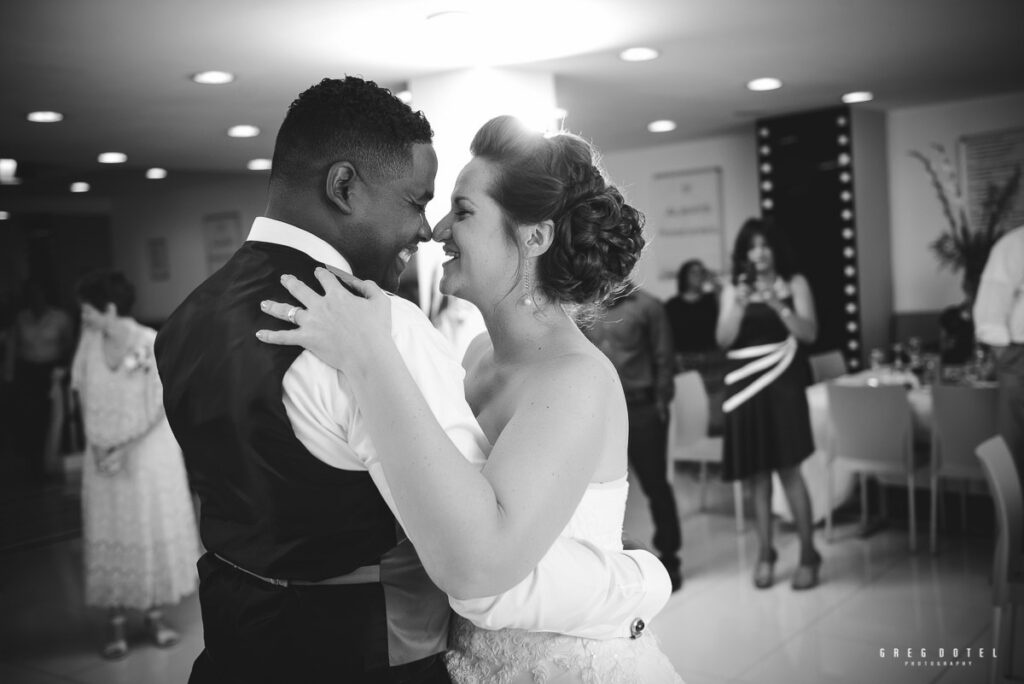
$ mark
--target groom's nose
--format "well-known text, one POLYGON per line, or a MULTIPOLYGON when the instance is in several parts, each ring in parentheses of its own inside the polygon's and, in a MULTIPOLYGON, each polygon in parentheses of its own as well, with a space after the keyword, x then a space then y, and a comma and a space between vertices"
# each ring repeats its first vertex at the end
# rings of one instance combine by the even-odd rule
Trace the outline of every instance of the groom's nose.
POLYGON ((450 212, 440 220, 435 226, 433 230, 432 238, 434 241, 441 242, 449 238, 451 234, 452 216, 450 212))

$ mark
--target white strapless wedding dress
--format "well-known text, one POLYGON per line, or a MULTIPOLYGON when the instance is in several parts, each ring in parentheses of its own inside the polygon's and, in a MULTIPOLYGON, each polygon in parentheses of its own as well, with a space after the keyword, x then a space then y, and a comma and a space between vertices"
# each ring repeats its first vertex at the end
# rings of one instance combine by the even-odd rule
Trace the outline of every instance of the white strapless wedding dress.
MULTIPOLYGON (((639 639, 593 640, 556 634, 513 629, 487 630, 475 627, 471 622, 455 615, 452 624, 447 665, 454 684, 679 684, 683 681, 659 647, 657 640, 649 628, 639 639)), ((628 488, 626 476, 612 482, 590 485, 561 536, 584 540, 607 549, 622 550, 622 527, 628 488)))

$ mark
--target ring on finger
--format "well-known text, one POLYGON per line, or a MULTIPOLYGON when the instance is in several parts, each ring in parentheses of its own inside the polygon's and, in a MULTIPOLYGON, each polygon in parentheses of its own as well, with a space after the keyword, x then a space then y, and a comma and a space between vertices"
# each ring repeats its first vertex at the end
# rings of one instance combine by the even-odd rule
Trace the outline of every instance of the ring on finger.
POLYGON ((286 316, 287 320, 294 325, 298 325, 296 321, 296 316, 301 307, 297 306, 293 306, 287 311, 286 316))

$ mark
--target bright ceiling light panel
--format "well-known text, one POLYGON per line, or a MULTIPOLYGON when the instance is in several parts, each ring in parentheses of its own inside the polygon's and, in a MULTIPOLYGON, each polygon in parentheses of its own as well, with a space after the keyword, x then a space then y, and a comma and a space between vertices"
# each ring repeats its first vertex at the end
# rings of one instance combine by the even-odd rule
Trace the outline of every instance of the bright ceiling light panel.
POLYGON ((396 96, 399 100, 408 105, 412 102, 413 97, 410 90, 406 89, 398 92, 396 96))
POLYGON ((272 166, 272 160, 263 158, 251 159, 247 164, 247 169, 254 171, 261 171, 270 170, 272 166))
POLYGON ((62 113, 54 111, 34 111, 28 113, 26 119, 31 122, 44 123, 52 123, 62 121, 64 117, 62 113))
POLYGON ((764 77, 752 80, 747 83, 747 89, 754 91, 769 91, 781 88, 782 84, 781 80, 773 77, 764 77))
POLYGON ((145 175, 147 179, 163 179, 167 177, 167 172, 164 168, 154 167, 147 170, 145 175))
POLYGON ((619 55, 621 60, 629 62, 638 62, 654 60, 659 57, 660 53, 655 49, 647 47, 634 47, 623 50, 619 55))
POLYGON ((842 96, 842 102, 849 104, 871 101, 873 98, 873 93, 866 91, 855 91, 847 93, 842 96))
POLYGON ((91 189, 89 183, 83 182, 75 182, 70 185, 70 191, 73 193, 82 193, 87 192, 91 189))
POLYGON ((197 73, 192 75, 191 78, 196 84, 211 85, 222 85, 230 83, 235 79, 235 75, 229 72, 212 70, 197 73))
POLYGON ((656 133, 669 132, 676 129, 676 122, 669 120, 656 120, 649 123, 647 127, 648 131, 656 133))
POLYGON ((98 157, 98 162, 106 164, 115 164, 127 162, 127 158, 126 154, 119 152, 103 152, 98 157))
POLYGON ((5 211, 0 211, 0 220, 8 220, 10 216, 9 212, 5 211))

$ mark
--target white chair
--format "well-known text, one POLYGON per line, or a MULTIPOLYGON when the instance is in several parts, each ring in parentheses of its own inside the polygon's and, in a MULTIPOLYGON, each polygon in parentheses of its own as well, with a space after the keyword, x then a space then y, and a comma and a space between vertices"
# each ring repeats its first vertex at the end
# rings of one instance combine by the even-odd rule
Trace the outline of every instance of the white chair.
POLYGON ((845 358, 839 350, 833 350, 826 352, 810 356, 809 361, 812 371, 813 379, 815 383, 823 382, 847 374, 848 371, 846 365, 845 358))
POLYGON ((1018 608, 1024 605, 1024 509, 1019 473, 1010 451, 1002 437, 996 436, 977 447, 976 453, 982 464, 995 505, 998 530, 993 577, 993 643, 997 649, 998 658, 991 660, 990 682, 1024 681, 1024 651, 1020 649, 1021 636, 1015 633, 1018 608))
MULTIPOLYGON (((831 426, 830 471, 840 459, 860 476, 862 526, 867 524, 867 506, 866 473, 892 472, 906 475, 910 529, 909 546, 911 552, 916 551, 915 473, 924 464, 925 458, 914 450, 912 416, 905 389, 898 386, 853 386, 830 383, 826 387, 828 395, 829 413, 831 426)), ((833 497, 830 472, 826 524, 826 537, 831 541, 833 497)))
POLYGON ((975 455, 976 448, 984 441, 997 433, 996 420, 996 388, 947 385, 935 385, 931 387, 932 403, 931 495, 930 500, 930 548, 932 553, 937 552, 937 512, 941 478, 957 479, 962 481, 961 498, 961 526, 966 527, 966 487, 969 480, 984 480, 985 475, 975 455))
MULTIPOLYGON (((689 371, 675 375, 675 395, 670 407, 668 443, 668 478, 673 479, 675 461, 699 462, 700 466, 700 511, 705 509, 708 463, 721 463, 723 456, 723 438, 709 436, 710 408, 708 396, 702 379, 698 371, 689 371)), ((742 532, 744 528, 743 493, 741 482, 737 481, 733 483, 734 505, 737 531, 742 532)))

